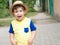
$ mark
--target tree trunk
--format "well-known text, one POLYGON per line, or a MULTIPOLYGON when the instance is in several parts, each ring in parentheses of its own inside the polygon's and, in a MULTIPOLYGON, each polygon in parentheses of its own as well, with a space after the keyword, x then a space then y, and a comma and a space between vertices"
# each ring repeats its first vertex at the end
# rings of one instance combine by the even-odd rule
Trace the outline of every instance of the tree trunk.
POLYGON ((12 0, 9 0, 9 9, 12 5, 12 0))

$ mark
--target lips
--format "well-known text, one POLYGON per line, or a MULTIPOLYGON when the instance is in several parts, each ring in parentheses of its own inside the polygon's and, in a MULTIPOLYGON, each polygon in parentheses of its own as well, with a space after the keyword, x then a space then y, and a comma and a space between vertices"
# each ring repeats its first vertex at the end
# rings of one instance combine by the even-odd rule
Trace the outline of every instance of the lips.
POLYGON ((19 18, 23 16, 17 16, 19 18))

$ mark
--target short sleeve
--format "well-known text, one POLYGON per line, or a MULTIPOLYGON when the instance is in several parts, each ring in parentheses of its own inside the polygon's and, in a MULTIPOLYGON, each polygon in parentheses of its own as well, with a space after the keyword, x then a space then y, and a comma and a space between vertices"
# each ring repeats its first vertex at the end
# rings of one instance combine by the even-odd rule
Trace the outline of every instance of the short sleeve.
POLYGON ((9 33, 15 34, 14 33, 13 28, 11 23, 10 26, 9 33))
POLYGON ((32 21, 30 23, 30 27, 31 31, 35 31, 36 29, 36 27, 32 21))

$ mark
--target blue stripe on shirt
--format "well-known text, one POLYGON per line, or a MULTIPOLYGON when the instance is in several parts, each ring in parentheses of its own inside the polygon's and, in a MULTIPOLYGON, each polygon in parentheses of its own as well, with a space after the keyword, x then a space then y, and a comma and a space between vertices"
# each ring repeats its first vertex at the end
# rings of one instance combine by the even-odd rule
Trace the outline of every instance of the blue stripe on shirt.
POLYGON ((15 34, 14 33, 13 28, 11 23, 10 26, 9 33, 15 34))
POLYGON ((33 22, 31 20, 30 25, 30 27, 31 31, 35 31, 36 29, 36 28, 33 22))

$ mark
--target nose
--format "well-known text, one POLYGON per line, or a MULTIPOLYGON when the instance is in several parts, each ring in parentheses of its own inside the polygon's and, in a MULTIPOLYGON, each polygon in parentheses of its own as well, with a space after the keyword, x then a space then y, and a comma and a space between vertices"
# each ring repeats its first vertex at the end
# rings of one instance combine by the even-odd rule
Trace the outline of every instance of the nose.
POLYGON ((19 15, 21 15, 21 12, 16 13, 19 15))

